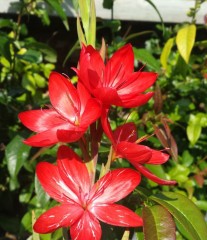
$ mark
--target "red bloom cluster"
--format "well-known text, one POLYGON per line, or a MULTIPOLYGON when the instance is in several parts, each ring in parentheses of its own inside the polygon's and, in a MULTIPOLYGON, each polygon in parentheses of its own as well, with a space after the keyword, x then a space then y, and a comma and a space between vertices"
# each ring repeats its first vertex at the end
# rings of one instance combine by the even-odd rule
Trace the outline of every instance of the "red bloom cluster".
POLYGON ((151 180, 160 184, 175 184, 175 182, 159 179, 148 170, 143 164, 163 164, 168 160, 169 156, 163 152, 154 150, 137 142, 137 131, 134 123, 125 124, 112 131, 108 120, 108 113, 111 105, 129 108, 136 107, 145 104, 152 97, 153 92, 144 93, 155 81, 158 74, 146 72, 134 72, 134 56, 132 47, 129 43, 118 50, 105 64, 98 51, 91 46, 83 46, 80 54, 79 67, 75 70, 78 76, 77 88, 73 86, 69 78, 57 73, 51 73, 49 80, 49 94, 51 105, 46 109, 26 111, 18 115, 24 126, 37 133, 24 141, 27 145, 43 147, 53 145, 59 142, 68 143, 76 141, 83 137, 89 126, 97 120, 101 118, 102 128, 112 144, 113 150, 113 161, 118 157, 127 159, 137 170, 123 168, 114 170, 107 173, 94 184, 85 164, 72 150, 65 146, 61 146, 58 151, 57 165, 44 162, 37 165, 37 176, 45 191, 54 199, 61 204, 52 208, 40 216, 33 227, 35 231, 41 233, 49 233, 61 227, 70 227, 71 238, 79 240, 92 239, 99 240, 101 236, 101 228, 98 220, 117 226, 134 227, 142 225, 142 219, 136 214, 127 208, 114 203, 123 198, 133 191, 140 181, 140 173, 151 180))

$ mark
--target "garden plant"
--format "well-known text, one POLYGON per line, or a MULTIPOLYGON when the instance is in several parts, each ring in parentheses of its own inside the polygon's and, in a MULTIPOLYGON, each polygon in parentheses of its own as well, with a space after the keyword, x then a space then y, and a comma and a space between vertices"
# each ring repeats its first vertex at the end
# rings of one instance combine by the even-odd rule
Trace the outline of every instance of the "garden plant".
MULTIPOLYGON (((207 240, 207 194, 206 190, 207 180, 207 136, 206 132, 207 122, 207 41, 206 37, 207 21, 200 25, 196 24, 196 15, 205 0, 195 0, 195 6, 188 11, 189 22, 171 25, 164 23, 154 1, 146 0, 160 16, 160 23, 152 30, 134 33, 130 33, 130 29, 123 35, 121 31, 122 23, 117 20, 97 20, 95 0, 72 0, 77 13, 77 40, 65 57, 62 65, 66 66, 75 53, 78 55, 77 63, 66 67, 71 69, 72 76, 57 71, 58 53, 46 43, 40 42, 30 35, 22 18, 34 15, 41 20, 44 25, 50 25, 50 13, 55 12, 61 20, 66 30, 70 32, 67 16, 62 7, 62 1, 48 0, 23 0, 14 6, 18 11, 17 20, 6 18, 0 19, 0 129, 1 133, 0 198, 0 232, 2 239, 64 240, 116 240, 142 239, 149 240, 207 240), (106 27, 112 36, 98 36, 106 27), (131 44, 145 36, 141 47, 131 44)), ((113 1, 105 0, 102 5, 113 12, 113 1)))

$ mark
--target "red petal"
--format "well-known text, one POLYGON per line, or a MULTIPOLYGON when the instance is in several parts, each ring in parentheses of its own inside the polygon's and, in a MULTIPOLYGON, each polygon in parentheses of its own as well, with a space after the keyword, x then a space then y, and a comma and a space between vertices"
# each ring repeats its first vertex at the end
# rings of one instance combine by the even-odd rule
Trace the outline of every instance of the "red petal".
POLYGON ((81 104, 80 115, 82 115, 85 110, 86 106, 86 105, 88 101, 91 97, 89 93, 84 86, 84 85, 79 82, 78 83, 77 88, 78 96, 79 94, 81 104))
POLYGON ((134 123, 130 122, 125 124, 124 124, 118 127, 114 132, 114 138, 116 139, 116 143, 118 143, 122 141, 133 142, 135 142, 137 139, 137 132, 136 125, 134 123))
POLYGON ((66 146, 61 146, 58 150, 58 167, 61 178, 62 178, 67 186, 69 186, 72 191, 81 199, 86 196, 89 192, 91 187, 90 182, 88 171, 85 164, 82 161, 76 153, 66 146))
POLYGON ((85 108, 85 110, 82 116, 81 117, 80 124, 82 127, 86 127, 87 128, 91 123, 95 121, 100 117, 101 113, 101 107, 99 103, 94 99, 89 99, 85 108))
POLYGON ((142 174, 147 178, 153 181, 154 182, 155 182, 162 185, 175 185, 176 183, 176 181, 171 180, 167 180, 161 179, 152 173, 146 168, 142 165, 135 163, 133 163, 134 167, 142 174))
POLYGON ((107 84, 103 86, 106 86, 117 87, 121 84, 128 74, 133 72, 134 66, 134 56, 132 47, 130 44, 126 44, 126 45, 122 47, 117 51, 116 51, 106 65, 105 73, 106 75, 105 80, 105 84, 107 84))
POLYGON ((125 158, 133 164, 133 162, 135 162, 141 164, 148 162, 152 156, 152 152, 151 149, 146 146, 136 144, 136 143, 127 142, 125 141, 121 142, 116 146, 116 154, 121 157, 124 158, 125 158))
POLYGON ((139 184, 140 180, 141 179, 139 174, 135 171, 131 169, 121 168, 123 169, 117 169, 112 171, 108 173, 99 180, 96 182, 91 191, 90 198, 90 203, 95 205, 100 204, 106 204, 113 203, 120 200, 125 197, 134 190, 137 185, 139 184))
POLYGON ((114 105, 119 106, 123 106, 120 104, 122 104, 121 100, 117 93, 117 90, 116 90, 112 88, 97 88, 93 90, 93 95, 103 103, 103 105, 108 106, 114 105))
POLYGON ((58 125, 54 128, 52 128, 49 130, 42 132, 39 133, 25 140, 24 139, 24 143, 32 146, 39 146, 43 147, 46 146, 50 146, 58 142, 73 142, 78 140, 83 134, 86 130, 87 129, 82 129, 78 127, 75 127, 68 122, 64 122, 64 124, 58 126, 58 125))
POLYGON ((19 114, 19 118, 24 125, 31 130, 35 132, 42 132, 57 126, 58 125, 64 124, 65 122, 57 112, 53 110, 49 109, 44 109, 40 110, 33 110, 22 112, 19 114))
POLYGON ((73 130, 67 130, 61 129, 57 130, 57 137, 60 142, 65 142, 69 143, 71 142, 75 142, 81 138, 84 133, 87 129, 85 128, 78 129, 78 126, 77 129, 73 130))
POLYGON ((78 204, 74 205, 65 204, 63 205, 54 207, 50 209, 44 213, 38 218, 33 227, 35 232, 46 234, 44 233, 50 233, 61 227, 68 227, 70 226, 80 218, 84 211, 83 210, 78 204))
POLYGON ((56 134, 57 130, 55 129, 50 129, 52 130, 45 131, 32 136, 24 140, 24 143, 31 146, 38 147, 44 147, 51 146, 55 144, 59 141, 56 134))
POLYGON ((135 97, 134 96, 129 94, 127 95, 125 95, 119 96, 122 102, 120 106, 127 108, 131 108, 140 106, 146 104, 153 95, 154 94, 153 92, 149 92, 145 94, 141 94, 135 97))
POLYGON ((79 117, 80 107, 80 102, 76 88, 73 85, 70 81, 60 74, 54 72, 50 74, 49 83, 49 93, 51 102, 53 106, 63 117, 67 119, 72 123, 74 123, 77 119, 75 118, 79 117))
POLYGON ((70 228, 71 238, 75 240, 100 240, 102 232, 101 227, 99 222, 90 212, 86 211, 85 211, 80 220, 75 222, 70 228))
POLYGON ((92 85, 93 87, 95 81, 97 85, 99 80, 99 79, 105 68, 104 63, 98 51, 93 48, 93 47, 89 45, 90 46, 85 47, 83 46, 81 50, 79 65, 79 69, 77 72, 79 77, 79 81, 81 81, 87 89, 91 92, 93 91, 92 85), (95 71, 96 75, 95 79, 90 76, 93 72, 94 71, 95 71))
POLYGON ((139 94, 143 92, 153 85, 157 78, 157 74, 152 72, 136 72, 132 74, 131 75, 123 84, 120 88, 119 87, 118 93, 120 96, 128 94, 133 94, 134 96, 139 94))
POLYGON ((59 202, 66 203, 70 203, 79 202, 78 198, 65 183, 62 179, 59 173, 58 168, 58 167, 46 162, 41 162, 37 165, 36 169, 36 173, 39 180, 43 188, 48 194, 48 195, 54 199, 59 202))
POLYGON ((163 153, 163 152, 151 149, 152 151, 152 156, 148 162, 146 163, 149 164, 162 164, 166 162, 167 160, 168 162, 169 156, 170 155, 163 153))
POLYGON ((115 144, 113 133, 108 120, 108 115, 109 109, 103 109, 101 117, 101 121, 103 129, 105 133, 112 143, 113 144, 115 144))
POLYGON ((107 204, 103 205, 99 205, 93 206, 92 210, 91 210, 96 217, 100 220, 106 223, 117 226, 130 227, 135 227, 142 226, 143 224, 142 218, 136 214, 131 210, 123 206, 115 204, 107 204))

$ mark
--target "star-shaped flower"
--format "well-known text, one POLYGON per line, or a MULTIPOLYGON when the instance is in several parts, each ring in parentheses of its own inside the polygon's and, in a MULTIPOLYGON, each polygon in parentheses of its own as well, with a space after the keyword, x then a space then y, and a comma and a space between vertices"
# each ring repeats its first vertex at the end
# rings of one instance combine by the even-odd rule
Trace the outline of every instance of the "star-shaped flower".
POLYGON ((58 73, 52 72, 49 78, 49 95, 52 106, 48 109, 34 110, 26 111, 19 114, 19 118, 24 125, 31 130, 37 133, 37 134, 25 140, 24 143, 33 146, 49 146, 54 144, 58 142, 73 142, 78 140, 84 133, 87 129, 90 124, 100 117, 101 111, 101 107, 97 100, 92 98, 88 92, 83 85, 79 83, 76 89, 70 81, 71 80, 58 73))
POLYGON ((131 169, 123 168, 110 171, 93 185, 89 177, 88 171, 85 164, 81 160, 72 150, 65 146, 61 146, 59 149, 58 154, 57 166, 46 162, 42 162, 37 165, 36 174, 43 188, 52 198, 61 203, 61 205, 52 208, 44 213, 39 217, 34 225, 34 230, 39 233, 49 233, 61 227, 70 227, 70 234, 72 239, 81 240, 99 240, 102 233, 99 220, 112 225, 126 227, 133 227, 142 226, 142 219, 131 210, 121 205, 115 203, 128 195, 140 183, 140 177, 139 173, 131 169))

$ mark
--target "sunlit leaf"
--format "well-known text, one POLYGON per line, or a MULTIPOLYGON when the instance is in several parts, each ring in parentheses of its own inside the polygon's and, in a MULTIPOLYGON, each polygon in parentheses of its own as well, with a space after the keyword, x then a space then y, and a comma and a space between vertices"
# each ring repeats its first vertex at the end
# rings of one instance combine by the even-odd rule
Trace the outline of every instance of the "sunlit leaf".
POLYGON ((171 215, 165 208, 159 205, 155 205, 151 207, 144 207, 143 210, 142 214, 143 222, 143 228, 144 232, 145 240, 167 240, 165 239, 171 240, 175 240, 176 238, 175 224, 171 215))
POLYGON ((81 47, 82 47, 82 44, 87 45, 85 36, 84 35, 81 25, 79 16, 78 18, 77 16, 77 30, 79 42, 81 47))
POLYGON ((193 146, 196 143, 199 138, 201 133, 202 127, 206 127, 207 119, 207 115, 202 113, 195 114, 197 115, 190 114, 190 119, 187 128, 187 135, 188 139, 191 143, 193 146))
POLYGON ((165 44, 161 54, 160 59, 162 66, 164 69, 167 69, 167 63, 170 52, 174 43, 174 38, 170 38, 165 44))
POLYGON ((88 44, 89 44, 93 46, 94 47, 95 47, 96 37, 96 14, 95 3, 94 1, 96 0, 91 0, 90 13, 90 21, 89 25, 90 33, 88 35, 88 40, 87 38, 88 44))
POLYGON ((189 199, 183 195, 179 194, 175 192, 164 192, 150 197, 150 198, 164 207, 165 207, 182 226, 188 233, 190 237, 190 239, 188 240, 206 240, 207 238, 207 225, 204 219, 204 217, 196 205, 189 199))
POLYGON ((185 27, 180 29, 177 34, 176 39, 176 44, 180 54, 182 56, 186 63, 190 62, 189 61, 190 55, 195 42, 196 32, 196 26, 192 24, 192 25, 185 26, 185 27))

